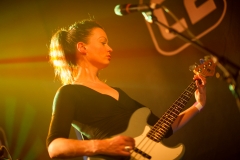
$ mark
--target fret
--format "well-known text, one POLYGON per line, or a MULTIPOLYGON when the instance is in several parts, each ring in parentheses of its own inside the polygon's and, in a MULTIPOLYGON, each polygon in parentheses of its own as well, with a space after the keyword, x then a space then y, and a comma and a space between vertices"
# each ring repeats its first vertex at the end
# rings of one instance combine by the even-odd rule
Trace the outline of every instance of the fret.
POLYGON ((174 109, 178 112, 182 110, 180 109, 184 108, 181 106, 185 106, 181 103, 177 102, 174 104, 174 109))
POLYGON ((160 132, 159 130, 155 130, 155 132, 151 132, 147 134, 149 135, 146 136, 151 137, 159 137, 164 135, 164 132, 160 132))
POLYGON ((181 98, 184 102, 185 103, 187 103, 189 99, 189 96, 185 95, 182 95, 181 98))
POLYGON ((166 111, 164 115, 167 114, 171 114, 173 112, 177 112, 178 110, 178 108, 177 107, 174 107, 170 108, 167 112, 166 111))
POLYGON ((156 136, 152 135, 147 138, 149 138, 153 140, 153 141, 158 142, 159 137, 163 138, 164 134, 156 136))
POLYGON ((186 101, 183 101, 185 100, 181 97, 180 96, 177 102, 178 103, 182 103, 184 105, 186 101))
POLYGON ((160 127, 164 127, 162 128, 167 129, 169 125, 169 124, 164 123, 160 125, 162 126, 160 127))
POLYGON ((171 125, 171 121, 170 123, 168 119, 167 121, 166 119, 162 122, 169 125, 171 125))
MULTIPOLYGON (((175 112, 171 111, 173 112, 168 113, 175 116, 173 117, 177 117, 178 115, 175 110, 175 112)), ((179 110, 176 111, 181 112, 179 110)))
POLYGON ((165 117, 168 119, 172 121, 173 120, 176 118, 177 114, 173 115, 174 114, 170 113, 165 117))
POLYGON ((177 111, 181 110, 181 108, 178 104, 174 103, 173 105, 173 109, 177 110, 177 111))
MULTIPOLYGON (((194 93, 197 88, 195 81, 192 81, 190 84, 184 91, 180 96, 173 104, 164 114, 152 128, 148 133, 147 136, 148 137, 154 141, 156 142, 160 142, 167 131, 171 126, 171 124, 175 121, 179 114, 183 109, 194 93)), ((205 72, 201 72, 200 74, 206 77, 207 76, 213 76, 215 71, 216 64, 214 63, 212 59, 209 60, 203 64, 197 67, 193 70, 195 74, 197 73, 199 74, 198 70, 206 70, 205 74, 202 74, 205 72), (203 67, 203 68, 200 67, 204 66, 203 67)))
POLYGON ((183 93, 185 94, 181 97, 187 102, 188 99, 190 99, 190 96, 188 95, 188 91, 187 93, 183 93))
MULTIPOLYGON (((189 93, 191 97, 191 92, 187 90, 185 90, 184 93, 188 95, 189 93)), ((189 98, 190 98, 190 97, 189 96, 189 98)))
POLYGON ((182 101, 178 101, 178 105, 179 104, 183 106, 185 105, 182 101))
POLYGON ((157 131, 161 133, 163 133, 167 130, 163 128, 159 128, 157 131))
POLYGON ((170 124, 162 123, 158 125, 157 124, 158 128, 154 128, 153 130, 157 131, 161 130, 165 128, 166 129, 168 129, 169 125, 170 124), (162 129, 162 127, 163 127, 163 128, 162 129))
POLYGON ((195 82, 192 82, 185 90, 180 96, 173 104, 164 114, 152 128, 148 133, 147 136, 149 138, 156 142, 160 142, 164 136, 165 134, 171 126, 171 124, 175 121, 179 114, 185 106, 192 96, 195 90, 196 90, 196 86, 195 82))
POLYGON ((167 127, 164 131, 156 130, 153 132, 149 132, 147 135, 147 137, 157 142, 158 142, 159 138, 163 138, 165 134, 168 129, 167 127))
MULTIPOLYGON (((171 113, 170 113, 165 116, 170 116, 170 118, 174 120, 175 119, 174 115, 173 117, 171 113)), ((168 118, 169 120, 169 117, 168 118)))

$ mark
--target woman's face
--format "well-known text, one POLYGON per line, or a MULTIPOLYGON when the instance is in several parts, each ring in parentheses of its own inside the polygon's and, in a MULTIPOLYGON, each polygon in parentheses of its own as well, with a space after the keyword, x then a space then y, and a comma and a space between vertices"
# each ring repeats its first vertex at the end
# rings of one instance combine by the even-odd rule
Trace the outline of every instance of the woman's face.
POLYGON ((100 69, 107 67, 110 62, 111 58, 111 54, 112 50, 110 46, 108 44, 108 39, 106 34, 104 30, 100 28, 94 28, 91 32, 90 36, 89 36, 87 44, 85 44, 85 49, 86 53, 85 60, 86 60, 92 65, 100 69))

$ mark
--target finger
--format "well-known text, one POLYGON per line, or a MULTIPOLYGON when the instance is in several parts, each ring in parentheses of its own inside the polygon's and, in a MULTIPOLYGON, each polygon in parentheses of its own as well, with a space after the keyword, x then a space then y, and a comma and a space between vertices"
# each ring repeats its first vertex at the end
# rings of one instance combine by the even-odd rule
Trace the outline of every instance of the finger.
POLYGON ((134 138, 125 136, 123 136, 123 137, 125 141, 126 142, 130 144, 135 144, 135 142, 134 138))
POLYGON ((194 76, 193 81, 194 79, 197 83, 195 84, 202 85, 206 85, 206 78, 202 76, 194 76), (200 82, 199 83, 199 81, 200 81, 200 82))

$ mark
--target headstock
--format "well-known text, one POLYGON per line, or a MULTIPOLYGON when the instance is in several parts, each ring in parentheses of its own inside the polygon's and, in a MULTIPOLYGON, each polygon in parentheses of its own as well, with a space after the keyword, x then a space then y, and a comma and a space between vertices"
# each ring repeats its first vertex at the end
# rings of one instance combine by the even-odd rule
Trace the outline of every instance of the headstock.
POLYGON ((194 64, 196 65, 191 66, 190 70, 192 70, 195 74, 199 74, 205 77, 209 77, 214 75, 215 73, 215 69, 216 65, 213 60, 212 58, 207 57, 203 60, 204 59, 200 59, 200 63, 201 63, 200 65, 194 64))

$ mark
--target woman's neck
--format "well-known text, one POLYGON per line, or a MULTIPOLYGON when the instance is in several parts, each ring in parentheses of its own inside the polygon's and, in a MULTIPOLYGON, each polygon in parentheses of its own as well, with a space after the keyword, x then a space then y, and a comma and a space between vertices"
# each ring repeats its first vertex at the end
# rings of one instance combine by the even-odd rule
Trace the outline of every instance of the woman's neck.
POLYGON ((90 69, 86 67, 83 67, 79 66, 78 73, 76 77, 74 82, 75 84, 90 83, 99 83, 101 82, 98 77, 98 70, 96 69, 90 69))

